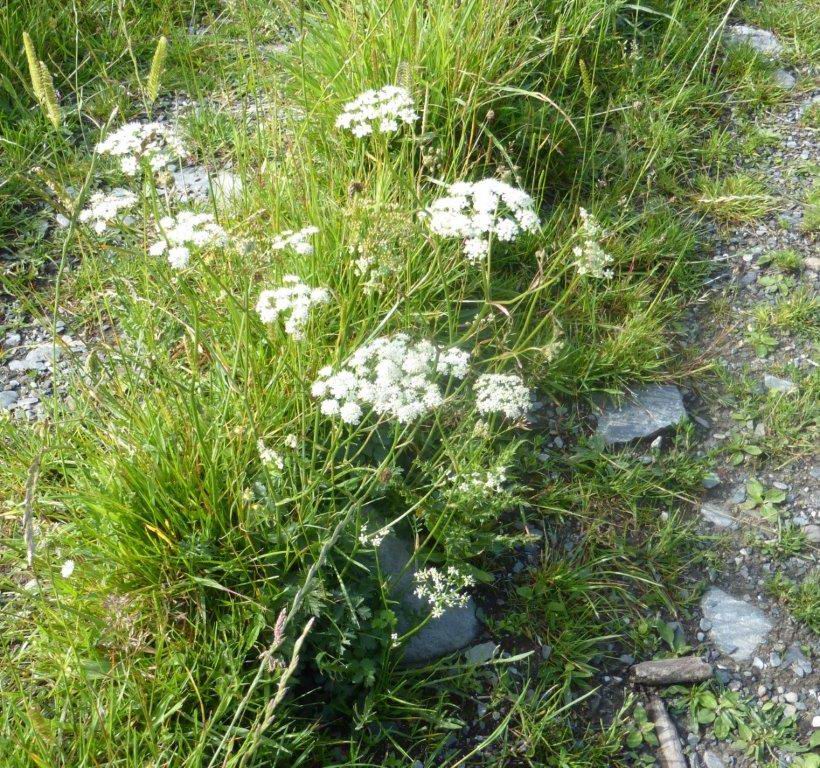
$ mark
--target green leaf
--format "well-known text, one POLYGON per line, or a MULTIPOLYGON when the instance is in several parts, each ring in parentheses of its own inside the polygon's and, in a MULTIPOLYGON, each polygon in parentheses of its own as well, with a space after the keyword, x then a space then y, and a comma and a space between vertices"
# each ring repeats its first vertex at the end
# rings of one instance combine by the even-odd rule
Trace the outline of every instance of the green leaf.
POLYGON ((634 749, 641 745, 643 738, 640 732, 636 730, 630 731, 626 738, 626 743, 628 748, 634 749))
POLYGON ((699 698, 699 702, 702 706, 707 708, 713 710, 717 708, 718 704, 716 697, 712 693, 708 691, 703 691, 699 698))
POLYGON ((701 724, 707 724, 712 723, 715 719, 715 714, 713 711, 706 709, 698 710, 697 717, 697 722, 701 724))

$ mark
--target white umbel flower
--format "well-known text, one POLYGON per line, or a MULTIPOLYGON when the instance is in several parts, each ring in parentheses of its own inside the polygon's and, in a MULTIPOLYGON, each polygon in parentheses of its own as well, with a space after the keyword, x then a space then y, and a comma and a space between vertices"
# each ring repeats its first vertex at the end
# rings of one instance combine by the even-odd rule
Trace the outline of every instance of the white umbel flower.
POLYGON ((447 608, 466 606, 470 596, 460 591, 474 584, 474 580, 472 576, 461 572, 453 566, 449 566, 445 571, 432 567, 418 571, 415 575, 415 595, 420 599, 426 600, 431 606, 431 614, 433 618, 440 617, 447 608))
POLYGON ((311 237, 319 232, 318 228, 314 226, 309 226, 297 231, 287 230, 277 235, 270 246, 274 250, 283 250, 290 247, 297 253, 301 255, 308 255, 314 252, 314 248, 310 241, 311 237))
POLYGON ((459 182, 449 186, 447 195, 434 201, 421 215, 427 219, 431 230, 438 236, 463 239, 463 252, 469 262, 476 263, 487 257, 491 237, 503 242, 512 242, 523 232, 537 232, 540 223, 532 199, 526 192, 497 179, 488 178, 477 182, 459 182))
POLYGON ((285 319, 285 332, 297 339, 303 338, 311 307, 329 301, 329 292, 324 287, 311 287, 292 274, 282 277, 282 286, 275 289, 262 291, 255 308, 264 324, 273 323, 282 315, 285 319))
POLYGON ((61 571, 61 576, 66 579, 71 577, 75 569, 75 563, 72 559, 68 559, 62 564, 61 571))
POLYGON ((517 374, 482 374, 476 381, 474 387, 477 408, 480 414, 501 413, 511 419, 518 419, 524 417, 529 411, 531 403, 530 391, 517 374))
POLYGON ((187 153, 182 140, 174 127, 161 122, 130 122, 109 134, 105 139, 96 145, 95 151, 100 154, 108 154, 118 159, 122 170, 126 175, 135 176, 142 160, 146 161, 153 172, 163 170, 176 158, 182 157, 187 153))
POLYGON ((79 221, 90 225, 97 234, 102 234, 107 228, 109 223, 118 218, 121 212, 129 209, 137 203, 137 196, 129 190, 122 188, 115 188, 108 192, 98 191, 92 194, 86 207, 79 214, 79 221))
POLYGON ((176 269, 185 268, 189 263, 192 247, 199 248, 209 245, 224 245, 227 241, 227 236, 223 228, 218 225, 211 214, 182 211, 176 217, 166 216, 158 221, 163 237, 149 247, 149 254, 156 256, 167 254, 170 265, 176 269))
POLYGON ((284 470, 284 460, 282 455, 275 450, 267 446, 263 440, 259 439, 257 442, 257 448, 260 460, 265 467, 272 470, 280 471, 284 470))
POLYGON ((368 90, 359 95, 356 99, 345 104, 341 113, 336 119, 336 127, 349 131, 355 136, 360 138, 374 133, 392 133, 397 132, 401 124, 411 125, 420 118, 414 109, 412 96, 406 88, 392 85, 387 85, 378 90, 368 90))
POLYGON ((406 334, 400 333, 390 337, 381 337, 359 348, 344 365, 334 372, 331 368, 322 369, 311 390, 313 396, 321 400, 320 410, 324 415, 340 417, 347 424, 358 424, 363 416, 365 408, 371 408, 378 416, 386 416, 405 424, 414 421, 442 404, 444 397, 438 381, 439 377, 465 378, 468 370, 469 354, 457 348, 439 349, 429 341, 414 341, 406 334))
POLYGON ((604 234, 602 229, 596 218, 581 207, 578 212, 582 221, 577 233, 580 243, 573 248, 573 254, 575 258, 574 264, 579 274, 584 275, 589 275, 593 277, 611 279, 614 272, 607 266, 613 262, 613 257, 605 252, 599 242, 604 234))

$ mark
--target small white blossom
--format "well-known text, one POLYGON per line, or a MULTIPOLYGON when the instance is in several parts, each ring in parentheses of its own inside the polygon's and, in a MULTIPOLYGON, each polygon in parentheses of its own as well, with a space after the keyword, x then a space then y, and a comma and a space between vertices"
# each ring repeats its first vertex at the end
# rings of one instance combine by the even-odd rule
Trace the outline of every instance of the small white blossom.
POLYGON ((388 416, 402 423, 410 423, 442 404, 444 398, 436 377, 441 376, 464 378, 468 371, 469 354, 457 348, 439 349, 429 341, 412 341, 408 335, 401 333, 390 337, 381 337, 359 348, 339 370, 323 368, 311 388, 312 395, 322 400, 320 407, 322 414, 330 416, 339 415, 347 424, 359 424, 366 406, 381 416, 388 416))
POLYGON ((536 232, 540 224, 532 198, 525 192, 497 179, 488 178, 477 182, 459 182, 449 186, 447 195, 434 201, 421 215, 427 219, 431 230, 436 234, 443 237, 459 238, 463 240, 463 253, 471 263, 479 262, 487 257, 491 236, 503 242, 512 242, 523 232, 536 232))
POLYGON ((208 245, 224 245, 227 241, 227 234, 215 221, 211 214, 182 211, 175 217, 167 216, 160 219, 159 225, 164 237, 151 245, 149 249, 149 255, 159 256, 167 252, 169 262, 174 269, 181 269, 187 266, 191 255, 190 247, 202 247, 208 245))
POLYGON ((185 156, 186 151, 182 141, 175 129, 171 126, 157 122, 140 123, 131 121, 109 134, 105 139, 96 145, 95 152, 102 154, 108 154, 119 159, 121 170, 127 175, 134 176, 137 172, 141 160, 146 160, 153 172, 163 170, 176 158, 185 156))
POLYGON ((483 472, 473 472, 466 476, 452 474, 451 479, 457 483, 456 487, 461 493, 482 495, 486 497, 502 493, 507 479, 507 467, 499 466, 483 472))
POLYGON ((299 444, 297 436, 294 434, 290 434, 285 437, 284 443, 286 447, 293 450, 297 449, 299 444))
POLYGON ((277 235, 270 246, 274 250, 283 250, 288 247, 293 248, 296 253, 303 255, 308 255, 314 252, 314 248, 310 241, 311 237, 319 232, 318 228, 314 226, 309 226, 297 231, 287 230, 277 235))
POLYGON ((61 571, 61 576, 66 579, 72 576, 75 569, 75 563, 72 559, 68 559, 62 564, 61 571))
POLYGON ((605 278, 609 279, 613 277, 613 270, 606 267, 613 262, 612 256, 606 253, 601 246, 599 241, 604 234, 596 218, 583 208, 579 208, 581 224, 576 235, 581 239, 581 243, 573 248, 573 254, 575 258, 574 265, 580 275, 590 275, 597 278, 605 278))
POLYGON ((283 285, 275 289, 262 291, 256 305, 256 309, 263 323, 274 323, 280 315, 285 316, 285 332, 297 339, 303 338, 305 327, 309 318, 311 306, 326 303, 329 299, 329 292, 323 287, 313 288, 301 281, 299 277, 292 275, 285 275, 282 280, 283 285))
POLYGON ((499 412, 511 419, 517 419, 526 415, 530 408, 531 401, 529 389, 525 386, 520 377, 514 374, 482 374, 476 381, 474 386, 477 408, 480 414, 499 412))
POLYGON ((374 130, 380 133, 392 133, 397 131, 402 123, 411 125, 420 118, 414 110, 412 97, 406 88, 388 85, 378 90, 369 90, 362 93, 354 100, 345 104, 341 113, 336 119, 336 127, 350 131, 355 136, 359 138, 372 134, 374 130))
POLYGON ((261 438, 257 442, 257 448, 261 462, 269 469, 274 469, 280 471, 284 470, 284 460, 281 454, 273 449, 267 446, 261 438))
POLYGON ((367 547, 378 548, 389 532, 389 528, 385 527, 377 530, 370 534, 366 531, 368 527, 367 523, 363 523, 361 527, 359 536, 358 538, 361 545, 367 547))
POLYGON ((79 222, 90 224, 97 234, 102 234, 112 220, 117 219, 121 212, 135 206, 138 197, 130 191, 123 188, 116 188, 107 193, 99 191, 92 194, 86 207, 79 213, 79 222))
POLYGON ((415 595, 420 599, 426 600, 431 606, 431 614, 433 618, 440 617, 448 607, 465 607, 469 599, 468 595, 460 591, 474 584, 474 580, 472 576, 461 572, 452 565, 443 571, 433 567, 418 571, 415 575, 416 590, 415 595))

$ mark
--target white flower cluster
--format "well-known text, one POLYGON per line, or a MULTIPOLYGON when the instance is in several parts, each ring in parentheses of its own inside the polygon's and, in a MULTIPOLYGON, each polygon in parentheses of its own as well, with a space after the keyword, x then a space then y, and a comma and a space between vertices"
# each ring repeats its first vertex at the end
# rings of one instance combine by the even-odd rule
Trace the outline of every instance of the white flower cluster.
POLYGON ((378 90, 369 90, 362 93, 354 100, 345 104, 342 112, 337 118, 335 127, 348 130, 356 137, 363 137, 373 133, 374 129, 382 133, 389 133, 397 131, 401 123, 412 124, 420 117, 414 110, 412 97, 406 88, 388 85, 378 90))
POLYGON ((176 269, 186 268, 190 258, 190 246, 200 247, 210 244, 224 244, 228 241, 225 231, 217 224, 211 214, 182 211, 176 217, 168 216, 159 219, 159 225, 163 234, 163 238, 154 243, 149 250, 150 255, 159 256, 167 252, 170 265, 176 269))
POLYGON ((145 159, 153 172, 161 171, 176 157, 182 157, 187 153, 179 135, 172 126, 157 122, 142 123, 138 122, 131 122, 122 126, 96 145, 95 151, 101 154, 108 154, 119 159, 121 169, 126 175, 133 176, 137 173, 141 160, 145 159))
POLYGON ((275 289, 262 291, 256 305, 256 309, 263 323, 274 323, 280 315, 287 315, 285 322, 285 332, 297 339, 303 338, 311 307, 318 304, 326 303, 329 299, 329 292, 323 287, 313 288, 301 281, 300 277, 293 275, 285 275, 282 279, 283 286, 275 289))
POLYGON ((433 618, 440 617, 446 608, 466 606, 469 598, 467 594, 460 591, 475 584, 473 577, 463 573, 453 566, 449 566, 443 571, 433 567, 418 571, 415 575, 415 595, 420 599, 427 600, 431 606, 431 614, 433 618))
POLYGON ((257 448, 261 462, 268 469, 280 471, 284 470, 284 460, 281 454, 275 450, 267 446, 261 438, 257 442, 257 448))
POLYGON ((272 250, 283 250, 288 247, 292 247, 296 253, 303 255, 308 255, 314 252, 313 246, 310 242, 310 237, 318 233, 319 229, 314 226, 309 226, 297 231, 287 230, 279 234, 275 237, 271 246, 272 250))
POLYGON ((372 533, 367 533, 368 524, 363 522, 358 539, 361 545, 365 547, 378 548, 389 532, 389 527, 384 527, 377 530, 372 533))
POLYGON ((137 196, 125 188, 116 188, 107 193, 100 191, 93 193, 90 198, 87 207, 81 211, 78 217, 80 222, 90 224, 97 234, 102 234, 106 229, 110 221, 116 219, 122 211, 129 209, 137 203, 137 196))
POLYGON ((530 391, 517 374, 482 374, 475 382, 476 403, 479 413, 483 414, 500 412, 510 419, 520 419, 528 413, 531 406, 530 391))
POLYGON ((439 349, 428 341, 413 341, 407 334, 399 333, 394 336, 378 338, 358 349, 337 372, 328 366, 319 372, 319 378, 312 386, 312 396, 322 399, 321 412, 329 416, 338 416, 347 424, 357 424, 361 420, 365 407, 369 406, 379 415, 389 416, 402 423, 408 423, 436 408, 443 402, 443 395, 437 380, 438 375, 464 378, 468 372, 469 354, 457 348, 439 349))
POLYGON ((488 255, 491 236, 505 242, 512 242, 523 232, 535 232, 539 226, 539 221, 532 198, 524 191, 494 178, 488 178, 477 182, 458 182, 449 186, 447 196, 437 199, 422 214, 428 218, 431 230, 439 236, 460 238, 464 240, 463 251, 469 261, 478 263, 488 255))
POLYGON ((579 274, 584 275, 588 274, 597 278, 605 278, 609 279, 613 277, 613 270, 606 267, 613 262, 612 256, 606 253, 602 248, 599 241, 602 236, 603 232, 597 219, 583 208, 579 208, 581 223, 577 234, 581 239, 581 243, 573 248, 573 254, 575 258, 574 264, 579 274))
POLYGON ((499 494, 504 491, 504 484, 507 480, 507 467, 501 466, 482 472, 473 472, 466 476, 453 475, 453 480, 458 481, 457 490, 462 493, 469 494, 478 494, 483 496, 487 496, 499 494))

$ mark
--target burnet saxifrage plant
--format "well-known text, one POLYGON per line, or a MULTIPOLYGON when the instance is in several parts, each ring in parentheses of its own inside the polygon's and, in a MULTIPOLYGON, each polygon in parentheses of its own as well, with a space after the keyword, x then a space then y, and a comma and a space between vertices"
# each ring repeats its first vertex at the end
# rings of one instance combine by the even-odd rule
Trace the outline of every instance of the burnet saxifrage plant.
MULTIPOLYGON (((311 403, 321 417, 342 423, 347 429, 370 431, 375 426, 393 423, 403 430, 430 429, 423 426, 436 412, 451 405, 477 414, 478 434, 488 429, 484 420, 495 416, 510 425, 527 418, 531 403, 530 391, 517 374, 484 373, 469 351, 399 331, 364 342, 340 363, 321 366, 310 388, 311 403)), ((522 190, 498 179, 486 178, 476 182, 455 182, 448 187, 447 196, 433 201, 422 213, 432 233, 461 240, 464 253, 472 263, 484 260, 494 239, 503 245, 538 230, 538 218, 532 198, 522 190)), ((141 167, 150 176, 163 173, 187 151, 178 128, 162 123, 129 123, 96 145, 97 153, 114 156, 125 176, 136 177, 141 167)), ((155 239, 148 249, 149 256, 165 256, 173 269, 197 268, 192 256, 201 252, 232 247, 228 235, 212 213, 181 208, 158 217, 153 225, 155 239)), ((285 274, 259 292, 254 311, 265 326, 282 321, 284 331, 295 343, 308 343, 311 316, 321 306, 330 304, 331 294, 325 286, 313 285, 294 274, 285 274)), ((410 131, 419 118, 407 89, 387 86, 366 93, 345 105, 337 121, 337 128, 365 141, 372 133, 395 134, 403 127, 410 131)), ((426 567, 416 575, 416 594, 431 606, 427 619, 439 617, 448 606, 463 605, 473 580, 457 563, 442 568, 426 567)), ((136 193, 120 188, 106 196, 95 194, 79 219, 99 231, 116 222, 119 214, 136 203, 136 193)), ((473 468, 463 475, 449 468, 446 483, 460 494, 486 498, 486 487, 501 492, 508 471, 489 466, 484 471, 473 468)), ((319 228, 311 225, 270 235, 270 252, 293 253, 295 257, 313 257, 319 228)), ((256 442, 259 463, 282 482, 286 480, 289 452, 258 438, 256 442)), ((359 545, 375 551, 392 525, 380 526, 375 534, 367 534, 367 522, 360 523, 359 545)), ((391 649, 399 645, 391 632, 391 649)), ((297 444, 295 436, 288 436, 289 445, 297 444)))

